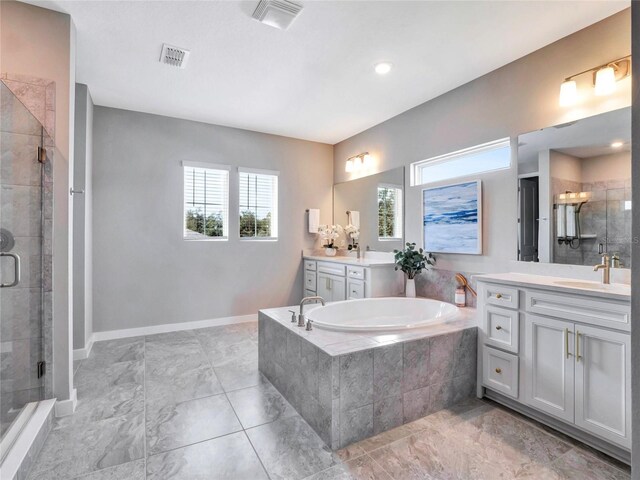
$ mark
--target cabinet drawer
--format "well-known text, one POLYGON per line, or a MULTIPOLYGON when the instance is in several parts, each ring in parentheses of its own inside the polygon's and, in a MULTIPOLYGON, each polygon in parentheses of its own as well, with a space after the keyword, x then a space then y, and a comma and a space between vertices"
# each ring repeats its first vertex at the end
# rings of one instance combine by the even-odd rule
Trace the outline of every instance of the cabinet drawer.
POLYGON ((352 266, 348 266, 347 269, 347 276, 350 278, 356 279, 365 280, 366 275, 365 271, 366 272, 365 268, 361 267, 352 266))
MULTIPOLYGON (((304 297, 309 297, 316 296, 316 291, 313 291, 305 289, 304 292, 304 297)), ((314 301, 312 302, 308 302, 311 303, 318 303, 318 301, 314 301)))
POLYGON ((519 300, 518 289, 495 284, 484 284, 482 288, 482 297, 486 304, 495 305, 510 308, 517 309, 519 305, 519 300))
POLYGON ((556 317, 567 320, 571 320, 626 331, 630 331, 630 304, 611 302, 604 299, 600 300, 574 295, 565 295, 535 291, 527 291, 525 310, 533 313, 556 317))
POLYGON ((484 344, 492 346, 510 351, 517 354, 519 350, 519 316, 518 311, 491 306, 486 306, 484 312, 484 344))
POLYGON ((490 347, 483 347, 483 372, 482 377, 483 385, 486 387, 514 398, 518 398, 518 366, 519 358, 515 355, 497 350, 490 347))
POLYGON ((305 260, 304 263, 304 269, 306 270, 315 271, 316 269, 316 261, 305 260))
POLYGON ((315 271, 305 271, 304 274, 304 288, 308 290, 316 291, 316 275, 315 271))
POLYGON ((346 273, 346 266, 335 263, 325 262, 317 262, 317 271, 320 273, 326 273, 332 275, 340 276, 344 277, 346 273))
POLYGON ((365 285, 363 281, 350 279, 347 284, 347 299, 360 299, 365 298, 365 285))

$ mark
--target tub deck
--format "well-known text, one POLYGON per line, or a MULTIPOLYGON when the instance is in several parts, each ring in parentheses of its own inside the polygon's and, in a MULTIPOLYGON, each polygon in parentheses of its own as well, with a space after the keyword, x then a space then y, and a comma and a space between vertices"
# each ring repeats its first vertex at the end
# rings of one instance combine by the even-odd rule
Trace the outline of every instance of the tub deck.
POLYGON ((291 310, 297 310, 296 306, 263 310, 259 312, 259 365, 262 372, 329 446, 335 450, 450 406, 474 394, 476 385, 477 345, 476 311, 469 308, 461 309, 457 317, 445 323, 407 331, 387 333, 373 332, 337 332, 316 328, 310 332, 291 322, 291 310))

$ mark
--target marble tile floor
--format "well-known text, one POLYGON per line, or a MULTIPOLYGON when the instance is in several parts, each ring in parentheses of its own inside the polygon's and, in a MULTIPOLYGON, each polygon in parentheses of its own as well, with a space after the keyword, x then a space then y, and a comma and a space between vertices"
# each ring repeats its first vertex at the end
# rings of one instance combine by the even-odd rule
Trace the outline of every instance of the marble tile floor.
POLYGON ((554 435, 539 425, 494 404, 473 399, 357 443, 333 453, 257 369, 257 323, 241 324, 96 343, 89 359, 80 362, 75 377, 79 401, 75 415, 57 420, 28 478, 32 479, 133 480, 269 479, 273 480, 482 479, 630 479, 629 468, 561 435, 554 435))

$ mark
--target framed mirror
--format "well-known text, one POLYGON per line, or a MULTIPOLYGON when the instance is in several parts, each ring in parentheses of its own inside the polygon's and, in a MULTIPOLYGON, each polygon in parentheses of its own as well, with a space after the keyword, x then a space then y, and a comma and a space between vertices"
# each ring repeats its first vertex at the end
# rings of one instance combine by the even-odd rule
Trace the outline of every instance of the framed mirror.
POLYGON ((520 135, 518 141, 518 261, 585 265, 594 265, 600 263, 603 252, 612 255, 612 265, 629 268, 631 260, 631 108, 629 107, 520 135))
POLYGON ((359 236, 358 243, 361 249, 390 252, 396 249, 401 249, 404 243, 404 167, 399 167, 394 169, 343 183, 335 184, 333 190, 333 223, 345 227, 350 224, 355 225, 359 230, 359 236))

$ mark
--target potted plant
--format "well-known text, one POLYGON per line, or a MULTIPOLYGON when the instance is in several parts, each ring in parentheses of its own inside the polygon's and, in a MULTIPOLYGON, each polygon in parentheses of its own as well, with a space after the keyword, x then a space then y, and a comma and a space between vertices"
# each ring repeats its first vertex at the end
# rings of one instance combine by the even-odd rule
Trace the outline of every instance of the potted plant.
POLYGON ((406 247, 403 251, 398 250, 394 250, 395 266, 395 271, 400 270, 404 272, 407 278, 405 295, 408 297, 416 297, 415 282, 415 276, 421 273, 423 269, 435 264, 436 258, 430 253, 424 252, 422 248, 415 249, 416 243, 406 243, 406 247))
POLYGON ((325 250, 325 254, 328 256, 335 256, 337 252, 336 240, 340 237, 338 225, 321 225, 318 230, 322 240, 322 244, 325 250))

